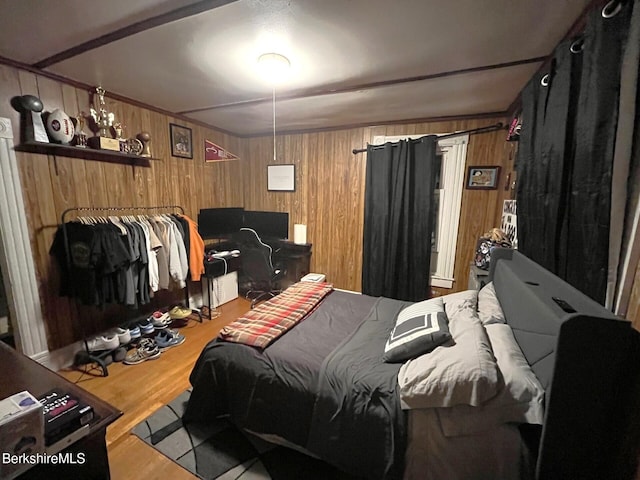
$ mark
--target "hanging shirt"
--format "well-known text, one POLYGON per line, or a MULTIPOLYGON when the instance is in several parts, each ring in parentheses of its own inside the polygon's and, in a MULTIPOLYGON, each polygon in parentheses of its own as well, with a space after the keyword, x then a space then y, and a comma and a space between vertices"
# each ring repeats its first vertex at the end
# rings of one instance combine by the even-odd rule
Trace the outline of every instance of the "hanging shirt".
POLYGON ((198 232, 198 227, 195 221, 185 215, 180 216, 188 223, 189 231, 189 265, 191 280, 194 281, 200 281, 201 277, 205 272, 204 264, 205 244, 198 232))

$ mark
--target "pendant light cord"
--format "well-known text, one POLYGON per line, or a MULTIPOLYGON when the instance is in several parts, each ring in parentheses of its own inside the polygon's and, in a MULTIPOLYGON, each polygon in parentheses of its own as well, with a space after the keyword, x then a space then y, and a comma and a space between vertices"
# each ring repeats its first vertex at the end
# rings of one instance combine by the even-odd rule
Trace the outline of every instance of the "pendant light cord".
POLYGON ((272 102, 273 122, 273 158, 275 164, 276 162, 276 113, 275 92, 275 86, 273 86, 272 102))

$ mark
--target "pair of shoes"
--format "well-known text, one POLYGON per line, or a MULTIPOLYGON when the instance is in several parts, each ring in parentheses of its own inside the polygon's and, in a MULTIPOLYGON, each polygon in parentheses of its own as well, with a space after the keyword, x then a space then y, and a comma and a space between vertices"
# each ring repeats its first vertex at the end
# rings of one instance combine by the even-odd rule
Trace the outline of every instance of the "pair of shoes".
POLYGON ((133 340, 137 339, 141 337, 141 333, 140 328, 138 325, 136 325, 128 331, 130 331, 130 339, 133 340))
POLYGON ((166 329, 159 332, 155 337, 155 341, 160 350, 163 351, 175 346, 182 344, 185 340, 185 336, 180 334, 174 330, 166 329))
POLYGON ((131 340, 132 338, 130 330, 127 328, 120 328, 120 327, 116 329, 115 334, 117 335, 119 342, 120 345, 124 345, 128 344, 131 340))
POLYGON ((142 335, 147 335, 153 333, 155 329, 153 324, 150 319, 146 319, 139 322, 138 326, 142 335))
POLYGON ((147 360, 159 358, 160 354, 160 350, 154 341, 150 339, 143 339, 135 350, 127 354, 124 360, 124 364, 133 365, 141 363, 147 360))
POLYGON ((155 330, 160 330, 165 329, 171 324, 172 320, 168 312, 164 313, 159 311, 155 311, 153 315, 148 318, 151 322, 155 330))
POLYGON ((120 343, 117 335, 113 334, 105 334, 88 340, 87 345, 89 351, 92 352, 108 350, 112 350, 118 347, 120 343))
POLYGON ((191 315, 192 311, 191 309, 186 307, 180 306, 174 306, 169 312, 170 318, 174 320, 178 319, 184 319, 191 315))

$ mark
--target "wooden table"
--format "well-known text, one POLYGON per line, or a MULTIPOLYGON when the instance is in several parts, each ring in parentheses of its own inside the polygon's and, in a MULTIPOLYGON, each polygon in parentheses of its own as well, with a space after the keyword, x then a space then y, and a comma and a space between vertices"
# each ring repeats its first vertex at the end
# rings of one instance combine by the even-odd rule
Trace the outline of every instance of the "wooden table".
POLYGON ((0 363, 2 370, 0 385, 0 398, 5 398, 19 392, 26 390, 37 398, 55 388, 68 392, 94 408, 94 418, 89 424, 89 433, 62 451, 65 453, 83 453, 86 460, 83 464, 36 465, 21 475, 20 479, 96 479, 109 479, 110 475, 105 437, 107 427, 123 414, 119 410, 43 366, 0 342, 0 363))

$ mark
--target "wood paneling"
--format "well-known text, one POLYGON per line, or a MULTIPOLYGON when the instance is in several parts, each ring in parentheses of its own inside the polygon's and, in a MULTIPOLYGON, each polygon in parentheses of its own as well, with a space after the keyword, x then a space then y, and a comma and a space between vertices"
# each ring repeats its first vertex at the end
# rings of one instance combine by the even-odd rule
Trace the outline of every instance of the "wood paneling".
MULTIPOLYGON (((208 139, 235 153, 242 151, 242 143, 240 139, 194 124, 190 124, 160 113, 110 99, 107 92, 107 106, 125 126, 125 136, 133 136, 144 130, 151 134, 151 149, 153 157, 150 168, 138 167, 71 158, 16 152, 20 173, 50 349, 62 347, 81 337, 81 324, 86 333, 93 333, 119 323, 130 316, 138 313, 115 308, 100 311, 96 309, 78 308, 76 304, 58 296, 59 281, 56 266, 48 252, 62 213, 66 208, 77 206, 144 206, 180 204, 184 206, 186 214, 195 219, 200 208, 243 204, 241 161, 204 164, 204 138, 208 139), (169 141, 169 122, 183 124, 193 129, 194 155, 193 160, 171 157, 169 141)), ((81 111, 89 112, 90 92, 26 71, 0 64, 0 115, 11 119, 16 145, 19 141, 19 115, 10 107, 10 99, 15 95, 32 94, 41 98, 47 112, 59 107, 74 117, 81 111)), ((183 293, 179 291, 177 299, 183 298, 183 293)), ((169 301, 163 295, 161 301, 169 301)))
MULTIPOLYGON (((447 133, 489 125, 505 118, 394 125, 291 135, 276 136, 277 163, 294 163, 296 167, 296 192, 268 192, 266 186, 266 166, 273 162, 273 137, 248 138, 244 155, 247 168, 244 178, 244 199, 246 209, 286 211, 290 213, 290 236, 293 237, 293 223, 307 224, 307 241, 313 244, 311 270, 327 274, 327 279, 339 288, 361 291, 362 247, 366 153, 354 155, 352 149, 365 147, 377 135, 397 135, 429 133, 447 133)), ((506 176, 515 168, 510 156, 513 146, 505 141, 505 131, 471 136, 466 165, 498 165, 502 167, 498 190, 465 190, 463 194, 453 291, 466 290, 469 264, 472 259, 477 238, 491 227, 499 226, 503 199, 510 198, 511 190, 504 190, 506 176)))

